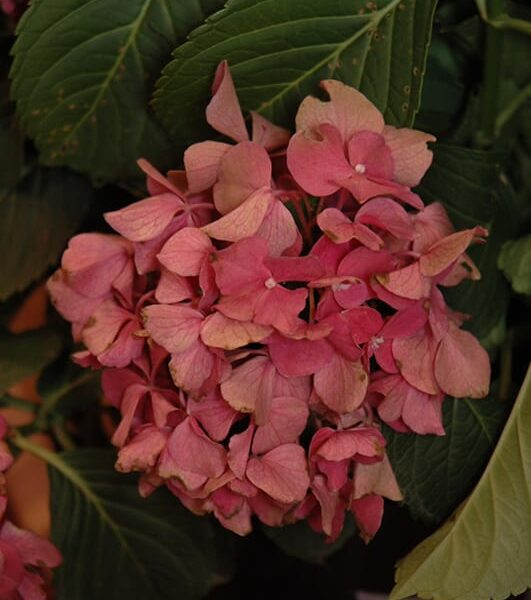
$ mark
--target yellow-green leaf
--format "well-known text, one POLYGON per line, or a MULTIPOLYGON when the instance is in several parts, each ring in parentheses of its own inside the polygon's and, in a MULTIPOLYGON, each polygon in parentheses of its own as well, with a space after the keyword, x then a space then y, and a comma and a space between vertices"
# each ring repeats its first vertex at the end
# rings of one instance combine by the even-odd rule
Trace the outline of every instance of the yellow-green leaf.
POLYGON ((391 600, 400 600, 416 594, 422 599, 445 600, 501 600, 512 594, 519 594, 531 585, 531 366, 497 446, 481 479, 470 497, 442 527, 418 546, 399 564, 395 577, 397 583, 391 594, 391 600))

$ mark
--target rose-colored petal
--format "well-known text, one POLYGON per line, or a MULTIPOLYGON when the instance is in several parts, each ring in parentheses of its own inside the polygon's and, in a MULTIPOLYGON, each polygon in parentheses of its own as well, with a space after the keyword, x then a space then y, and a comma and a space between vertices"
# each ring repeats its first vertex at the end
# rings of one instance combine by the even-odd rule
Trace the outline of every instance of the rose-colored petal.
POLYGON ((348 322, 351 328, 353 340, 357 344, 365 343, 380 331, 383 325, 383 319, 378 311, 369 307, 368 306, 352 308, 344 313, 344 317, 348 322))
POLYGON ((381 461, 369 464, 358 463, 355 467, 353 482, 353 498, 359 498, 372 493, 388 498, 395 501, 401 501, 403 497, 386 454, 381 461))
POLYGON ((241 365, 233 369, 231 376, 221 384, 221 392, 224 399, 236 410, 242 412, 254 412, 257 403, 261 401, 270 402, 273 396, 273 392, 275 376, 275 370, 273 365, 267 357, 258 356, 252 358, 241 365))
POLYGON ((288 443, 277 447, 261 457, 250 459, 247 468, 246 475, 251 482, 277 501, 287 504, 303 500, 310 483, 307 469, 304 449, 297 444, 288 443))
POLYGON ((439 387, 435 377, 434 368, 436 344, 432 336, 423 329, 418 334, 405 338, 398 338, 393 341, 392 349, 395 360, 400 371, 405 380, 411 385, 424 392, 433 395, 439 393, 439 387))
POLYGON ((476 398, 482 398, 488 394, 490 379, 490 361, 487 353, 471 333, 457 328, 451 328, 440 343, 435 360, 435 376, 442 390, 452 396, 459 398, 465 397, 476 398))
POLYGON ((332 359, 333 347, 324 340, 311 340, 307 339, 293 340, 277 334, 268 344, 271 359, 280 373, 288 377, 295 377, 312 374, 324 367, 332 359))
POLYGON ((178 353, 187 349, 196 342, 199 336, 201 324, 203 320, 203 315, 198 311, 189 307, 180 305, 151 305, 144 308, 142 312, 145 327, 154 341, 171 353, 178 353))
POLYGON ((18 528, 12 523, 6 520, 2 525, 0 533, 0 539, 9 543, 15 546, 24 564, 31 565, 37 567, 43 564, 50 568, 54 568, 60 565, 62 561, 61 555, 54 545, 48 540, 32 532, 18 528))
POLYGON ((291 138, 287 152, 287 162, 289 170, 295 180, 307 193, 317 196, 325 196, 335 193, 341 186, 338 182, 351 176, 352 168, 347 161, 344 151, 340 132, 333 126, 329 124, 322 124, 312 135, 306 131, 300 131, 291 138))
POLYGON ((314 375, 314 384, 315 390, 319 396, 328 407, 341 414, 353 411, 362 404, 365 397, 368 383, 368 376, 360 361, 351 361, 336 352, 328 363, 314 375))
POLYGON ((185 390, 194 395, 199 395, 203 386, 212 375, 216 366, 217 358, 204 344, 199 341, 190 345, 186 350, 172 356, 169 367, 172 378, 176 386, 185 390))
POLYGON ((453 226, 444 207, 438 202, 434 202, 422 209, 417 215, 413 216, 414 224, 417 237, 414 241, 412 249, 416 252, 422 253, 439 240, 451 234, 454 230, 453 226))
POLYGON ((166 242, 157 256, 158 260, 170 271, 182 276, 198 276, 203 262, 213 250, 212 244, 208 236, 200 230, 192 227, 187 227, 177 232, 166 242))
POLYGON ((227 61, 222 61, 218 66, 216 71, 212 88, 212 98, 206 109, 206 117, 207 121, 214 129, 238 142, 247 141, 249 137, 236 93, 229 67, 227 61))
POLYGON ((297 442, 299 436, 305 428, 309 413, 307 403, 300 399, 295 397, 277 397, 272 399, 268 420, 265 425, 258 427, 254 439, 252 449, 254 454, 262 454, 282 444, 292 442, 297 442))
POLYGON ((162 304, 170 304, 184 301, 193 298, 194 292, 192 284, 190 280, 171 272, 163 267, 162 267, 159 281, 155 291, 155 297, 157 301, 162 304))
POLYGON ((383 456, 385 445, 385 440, 380 431, 372 427, 360 427, 341 431, 336 431, 316 450, 316 455, 330 461, 341 461, 347 459, 357 459, 355 455, 360 455, 364 457, 376 457, 383 456))
POLYGON ((239 434, 232 435, 229 442, 229 450, 227 458, 230 469, 239 479, 243 479, 246 471, 252 441, 255 430, 255 427, 251 422, 246 430, 239 434))
POLYGON ((142 158, 136 161, 138 166, 147 176, 147 186, 149 194, 153 196, 165 193, 170 192, 178 196, 181 194, 180 190, 171 183, 168 178, 164 177, 150 162, 142 158))
POLYGON ((190 415, 194 416, 201 424, 213 441, 221 441, 227 436, 231 426, 240 415, 217 393, 212 393, 198 401, 189 401, 187 409, 190 415))
POLYGON ((393 180, 394 161, 382 135, 372 131, 363 130, 354 133, 348 142, 348 156, 350 164, 354 167, 355 172, 363 174, 372 178, 380 178, 384 180, 393 180))
POLYGON ((127 239, 134 242, 138 242, 150 240, 161 234, 169 224, 176 212, 182 209, 184 205, 183 200, 174 194, 165 193, 136 202, 120 210, 104 213, 104 217, 109 225, 127 239))
POLYGON ((315 257, 310 255, 302 257, 267 257, 264 261, 265 266, 270 269, 273 278, 278 282, 286 282, 291 281, 304 282, 319 278, 324 274, 324 270, 320 261, 315 257))
POLYGON ((269 335, 272 331, 271 327, 257 324, 250 322, 238 321, 227 317, 219 312, 215 312, 207 317, 204 321, 201 328, 201 340, 208 346, 220 348, 227 350, 233 350, 251 343, 259 342, 269 335))
POLYGON ((257 143, 264 147, 267 151, 272 150, 287 146, 287 145, 291 136, 291 131, 275 125, 255 111, 251 111, 252 127, 252 141, 257 143))
POLYGON ((351 503, 351 510, 355 518, 357 527, 359 528, 362 539, 367 543, 372 539, 379 529, 382 521, 384 506, 384 502, 382 497, 377 495, 368 495, 358 499, 354 499, 351 503))
POLYGON ((363 205, 356 214, 355 221, 362 224, 375 226, 387 231, 399 239, 409 240, 413 240, 416 235, 412 219, 402 206, 395 201, 388 198, 374 198, 363 205))
POLYGON ((104 352, 112 344, 123 325, 132 318, 132 314, 119 306, 112 300, 105 300, 98 308, 87 322, 82 332, 82 340, 92 354, 98 355, 104 352))
POLYGON ((220 444, 214 442, 207 437, 193 417, 188 417, 175 428, 168 440, 168 450, 178 471, 188 472, 210 478, 218 477, 223 473, 226 463, 226 452, 220 444))
POLYGON ((274 326, 278 330, 285 333, 289 333, 297 329, 298 321, 298 315, 304 310, 308 293, 306 289, 302 289, 288 290, 279 285, 276 285, 270 289, 268 289, 256 298, 254 306, 255 320, 258 324, 274 326))
POLYGON ((136 435, 119 451, 117 461, 115 466, 118 471, 125 473, 135 471, 143 472, 154 467, 160 453, 166 445, 167 437, 158 429, 152 426, 148 426, 142 430, 136 435))
POLYGON ((134 416, 140 402, 149 390, 144 384, 133 384, 126 389, 120 404, 120 410, 122 417, 119 425, 115 431, 112 438, 112 442, 115 446, 122 447, 125 443, 129 435, 134 416))
POLYGON ((410 187, 414 187, 419 184, 425 173, 431 164, 433 156, 431 151, 427 148, 427 142, 433 142, 436 138, 433 136, 420 131, 407 128, 402 128, 398 129, 391 126, 385 126, 383 130, 383 134, 387 146, 390 150, 394 161, 394 172, 393 179, 399 183, 403 184, 410 187))
POLYGON ((219 169, 222 159, 225 154, 232 146, 224 143, 212 141, 206 141, 189 146, 184 153, 184 162, 188 185, 189 193, 197 193, 210 188, 216 183, 219 169))
MULTIPOLYGON (((290 249, 295 247, 300 236, 297 226, 291 213, 287 207, 279 199, 275 199, 270 202, 268 210, 260 226, 256 231, 255 235, 267 240, 270 256, 279 256, 284 253, 287 254, 290 249)), ((299 253, 295 251, 295 256, 299 253)))

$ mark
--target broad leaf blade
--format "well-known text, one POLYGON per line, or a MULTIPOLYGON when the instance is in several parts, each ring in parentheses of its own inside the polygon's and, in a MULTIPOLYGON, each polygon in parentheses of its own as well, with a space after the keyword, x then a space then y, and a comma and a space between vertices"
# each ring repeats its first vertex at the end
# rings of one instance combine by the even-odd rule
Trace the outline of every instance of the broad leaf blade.
POLYGON ((395 576, 397 583, 391 595, 391 600, 400 600, 416 594, 425 599, 446 600, 450 598, 462 600, 492 599, 500 600, 512 594, 516 595, 531 587, 531 522, 529 518, 531 511, 531 367, 499 442, 481 479, 469 499, 445 525, 418 546, 400 563, 395 576))
POLYGON ((434 148, 434 160, 418 191, 426 202, 438 201, 443 203, 457 229, 483 225, 491 232, 485 245, 473 247, 468 251, 483 276, 480 281, 465 281, 455 288, 447 288, 445 292, 450 307, 472 316, 465 326, 481 339, 487 337, 505 317, 509 296, 509 287, 497 267, 497 260, 502 244, 514 234, 516 216, 513 206, 513 198, 510 188, 500 180, 501 156, 496 153, 477 151, 459 147, 437 144, 434 148))
POLYGON ((209 133, 204 120, 204 109, 210 97, 210 87, 215 68, 221 60, 228 59, 243 108, 258 110, 278 124, 290 126, 297 107, 305 95, 318 92, 317 84, 321 79, 334 78, 361 89, 384 113, 388 123, 399 125, 411 125, 418 106, 435 0, 381 0, 369 2, 356 0, 230 0, 224 10, 207 20, 207 24, 194 32, 190 40, 173 52, 174 59, 164 70, 155 94, 154 107, 163 124, 177 140, 197 140, 209 133))
POLYGON ((69 237, 77 230, 89 207, 92 199, 92 189, 87 180, 76 174, 63 170, 56 170, 41 168, 34 168, 26 173, 15 185, 0 189, 0 255, 2 259, 2 266, 0 272, 0 300, 5 299, 15 292, 22 290, 45 272, 48 267, 55 264, 69 237))
POLYGON ((52 330, 43 329, 15 335, 0 332, 0 396, 13 384, 25 378, 38 373, 48 364, 54 360, 61 350, 61 341, 59 336, 52 330))
POLYGON ((147 499, 140 498, 136 485, 136 477, 117 473, 113 466, 115 456, 112 450, 84 450, 49 456, 51 481, 52 517, 52 538, 63 554, 64 562, 53 580, 60 600, 81 600, 131 598, 138 600, 169 600, 177 597, 185 599, 202 598, 220 577, 212 569, 216 561, 213 529, 208 519, 196 517, 182 507, 179 501, 164 490, 159 490, 147 499))
POLYGON ((388 442, 387 449, 398 482, 405 496, 405 502, 413 517, 421 519, 426 522, 438 524, 450 514, 478 480, 500 433, 507 415, 507 405, 494 398, 475 400, 447 398, 443 406, 443 422, 446 432, 445 436, 402 434, 385 427, 385 436, 388 442))
POLYGON ((21 22, 18 31, 19 35, 13 51, 15 57, 11 74, 13 80, 12 93, 24 126, 39 148, 41 159, 46 165, 67 165, 101 180, 125 180, 137 176, 136 159, 142 156, 160 165, 176 158, 164 132, 155 121, 147 105, 153 80, 177 43, 183 40, 187 33, 203 21, 205 16, 222 5, 222 0, 185 0, 177 2, 166 0, 129 0, 119 3, 110 3, 105 0, 43 0, 31 6, 21 22))

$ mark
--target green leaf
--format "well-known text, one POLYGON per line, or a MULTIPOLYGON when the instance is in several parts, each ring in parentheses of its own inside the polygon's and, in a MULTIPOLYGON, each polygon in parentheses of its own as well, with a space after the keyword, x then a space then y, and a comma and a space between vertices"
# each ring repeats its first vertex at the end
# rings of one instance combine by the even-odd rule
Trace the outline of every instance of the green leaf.
POLYGON ((92 450, 88 449, 56 454, 38 448, 20 436, 14 441, 18 446, 34 452, 49 463, 51 486, 52 538, 62 553, 64 561, 54 577, 58 600, 102 600, 124 598, 139 600, 191 599, 203 597, 213 585, 223 580, 216 572, 219 566, 218 545, 210 519, 195 516, 183 507, 177 498, 162 488, 145 500, 138 495, 136 476, 120 474, 114 470, 115 453, 111 450, 92 450))
POLYGON ((445 436, 426 435, 422 436, 395 432, 387 427, 383 430, 388 443, 387 449, 396 477, 405 497, 405 502, 413 517, 429 523, 439 523, 448 516, 462 500, 479 478, 507 417, 507 405, 494 398, 476 400, 447 398, 443 406, 443 422, 446 432, 445 436))
POLYGON ((526 34, 531 35, 531 12, 529 8, 521 4, 507 0, 476 0, 479 12, 484 20, 492 26, 501 29, 512 29, 526 34))
POLYGON ((2 267, 0 271, 0 300, 5 299, 15 292, 22 290, 39 277, 51 266, 55 264, 69 237, 77 230, 89 207, 92 199, 92 189, 87 180, 76 174, 63 170, 40 168, 30 170, 13 186, 0 188, 0 255, 2 259, 2 267))
POLYGON ((294 524, 281 527, 271 527, 263 526, 262 529, 268 538, 287 554, 308 562, 319 564, 323 564, 327 558, 340 549, 352 536, 355 532, 355 526, 352 518, 347 518, 345 525, 338 539, 331 543, 326 543, 324 534, 315 533, 305 521, 300 521, 294 524))
POLYGON ((61 340, 55 332, 45 329, 14 335, 0 331, 0 395, 4 393, 11 385, 23 379, 39 372, 48 364, 55 359, 61 350, 61 340))
POLYGON ((498 259, 498 265, 512 284, 514 290, 518 293, 531 295, 531 234, 517 240, 506 242, 503 247, 498 259))
POLYGON ((179 141, 197 140, 209 134, 204 119, 204 109, 210 98, 210 88, 216 65, 225 58, 229 62, 242 106, 246 109, 258 110, 278 124, 290 126, 298 105, 304 96, 317 91, 317 84, 321 79, 334 78, 361 89, 384 113, 387 122, 396 125, 411 125, 418 106, 435 2, 430 0, 306 0, 229 0, 225 9, 208 19, 206 24, 192 34, 189 41, 175 50, 174 59, 164 70, 154 97, 154 108, 167 130, 179 141))
POLYGON ((489 229, 490 234, 486 244, 473 246, 468 252, 483 275, 480 281, 465 281, 455 288, 447 288, 445 295, 451 308, 473 316, 465 325, 481 339, 487 337, 493 328, 497 327, 506 313, 509 297, 509 289, 497 266, 497 260, 502 244, 514 235, 517 215, 513 208, 513 198, 511 188, 503 182, 500 173, 500 161, 502 157, 499 153, 478 151, 460 147, 437 144, 434 148, 434 160, 418 191, 426 202, 440 201, 444 204, 455 226, 459 229, 482 225, 489 229))
POLYGON ((528 517, 531 513, 531 372, 530 368, 499 442, 481 479, 469 498, 450 520, 417 547, 399 564, 395 577, 397 583, 391 594, 391 600, 400 600, 416 594, 424 599, 443 600, 479 600, 488 599, 501 600, 511 594, 518 595, 531 585, 531 521, 528 517))
POLYGON ((177 43, 181 42, 189 31, 203 21, 206 15, 222 6, 222 0, 130 0, 120 3, 113 3, 106 0, 42 0, 33 3, 20 23, 11 74, 13 82, 12 91, 23 125, 34 140, 41 154, 41 160, 48 165, 67 165, 101 180, 125 180, 139 176, 136 164, 137 157, 145 157, 161 165, 175 160, 175 153, 147 105, 153 80, 177 43))

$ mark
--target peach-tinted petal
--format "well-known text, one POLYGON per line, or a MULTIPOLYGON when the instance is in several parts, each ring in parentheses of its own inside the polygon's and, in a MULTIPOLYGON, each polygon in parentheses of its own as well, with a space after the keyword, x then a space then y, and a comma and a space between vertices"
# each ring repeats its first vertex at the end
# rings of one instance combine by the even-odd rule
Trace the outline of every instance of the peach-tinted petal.
POLYGON ((398 338, 393 341, 392 349, 395 360, 400 371, 405 380, 411 385, 424 392, 433 395, 439 393, 439 388, 434 371, 434 365, 436 346, 434 339, 424 329, 417 334, 406 338, 398 338))
POLYGON ((433 142, 436 138, 429 134, 416 130, 405 128, 398 129, 391 126, 385 126, 383 132, 386 144, 390 150, 394 160, 394 171, 393 180, 410 187, 414 187, 419 184, 422 178, 432 162, 432 153, 427 146, 427 142, 433 142))
POLYGON ((314 383, 315 391, 327 406, 338 413, 346 413, 354 410, 361 405, 365 398, 368 382, 368 376, 360 361, 351 361, 336 352, 328 363, 314 375, 314 383))
POLYGON ((290 131, 279 126, 275 125, 255 111, 251 111, 252 127, 252 141, 257 143, 264 147, 267 151, 272 150, 287 146, 291 135, 290 131))
POLYGON ((211 100, 206 109, 206 118, 208 122, 214 129, 238 142, 247 141, 249 137, 236 93, 229 67, 227 61, 222 61, 218 66, 216 71, 212 88, 213 95, 211 100))
POLYGON ((200 312, 187 306, 177 305, 151 305, 144 308, 142 312, 145 327, 154 341, 171 353, 176 353, 181 352, 189 348, 198 339, 203 316, 200 312))
POLYGON ((490 361, 487 353, 471 333, 457 328, 451 328, 440 343, 435 360, 435 375, 442 390, 452 396, 459 398, 465 397, 476 398, 482 398, 488 394, 490 379, 490 361))
POLYGON ((272 400, 267 422, 262 426, 258 427, 254 439, 252 449, 254 454, 262 454, 284 443, 297 442, 299 436, 303 431, 306 425, 309 413, 307 403, 300 399, 295 397, 277 397, 272 400))
POLYGON ((221 348, 227 350, 233 350, 251 343, 259 342, 269 335, 272 331, 271 327, 257 324, 250 322, 238 321, 229 318, 218 312, 208 316, 203 323, 201 330, 201 338, 207 346, 221 348))
POLYGON ((189 193, 196 193, 210 188, 216 183, 221 162, 223 157, 232 146, 224 143, 212 141, 206 141, 189 146, 185 152, 183 157, 186 173, 189 193))
POLYGON ((187 227, 177 232, 165 243, 157 257, 160 262, 170 271, 182 276, 198 276, 203 262, 209 253, 213 251, 213 247, 208 236, 199 229, 191 227, 187 227))

